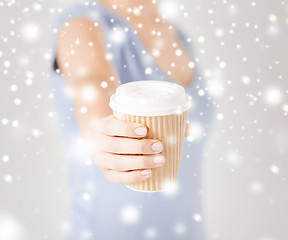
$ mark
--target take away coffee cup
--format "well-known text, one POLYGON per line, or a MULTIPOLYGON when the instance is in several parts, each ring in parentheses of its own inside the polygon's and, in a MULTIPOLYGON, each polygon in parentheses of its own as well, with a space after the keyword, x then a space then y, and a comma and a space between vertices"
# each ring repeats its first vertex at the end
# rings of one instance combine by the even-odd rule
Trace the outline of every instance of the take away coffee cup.
POLYGON ((121 85, 117 88, 116 93, 111 96, 109 104, 113 111, 113 114, 116 119, 144 124, 149 128, 148 134, 144 138, 157 139, 161 141, 163 145, 163 150, 162 152, 166 159, 165 164, 161 167, 153 168, 151 177, 141 182, 133 183, 126 186, 137 191, 151 192, 168 190, 172 186, 177 184, 178 174, 183 146, 186 122, 188 110, 192 107, 191 97, 185 93, 185 89, 181 86, 175 83, 152 80, 145 80, 126 83, 121 85))

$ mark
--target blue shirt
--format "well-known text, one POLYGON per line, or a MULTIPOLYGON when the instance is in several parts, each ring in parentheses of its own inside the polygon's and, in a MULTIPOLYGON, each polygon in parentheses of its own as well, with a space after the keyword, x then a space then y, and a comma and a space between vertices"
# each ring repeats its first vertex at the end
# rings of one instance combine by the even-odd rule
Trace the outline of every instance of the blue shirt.
MULTIPOLYGON (((53 37, 53 68, 51 72, 51 86, 54 92, 55 106, 62 137, 65 156, 69 170, 71 189, 71 206, 69 240, 91 239, 96 240, 141 240, 148 239, 171 240, 181 239, 186 240, 204 240, 202 205, 202 196, 201 183, 204 145, 212 114, 212 102, 205 89, 205 82, 197 67, 195 69, 196 75, 190 85, 185 87, 186 92, 192 96, 193 106, 188 113, 188 122, 201 134, 189 139, 185 139, 183 149, 179 174, 179 184, 176 192, 143 193, 130 190, 124 185, 114 184, 107 181, 102 173, 95 164, 93 154, 81 137, 76 121, 73 103, 68 94, 66 80, 57 73, 56 50, 57 31, 68 21, 75 18, 85 18, 98 23, 102 30, 105 37, 107 51, 113 56, 113 61, 120 79, 121 83, 143 80, 156 80, 172 82, 170 78, 160 69, 137 35, 134 34, 128 22, 111 9, 97 1, 75 4, 63 12, 55 25, 53 37), (112 33, 114 26, 125 35, 124 41, 116 41, 112 33)), ((190 39, 174 26, 191 59, 195 59, 190 39)))

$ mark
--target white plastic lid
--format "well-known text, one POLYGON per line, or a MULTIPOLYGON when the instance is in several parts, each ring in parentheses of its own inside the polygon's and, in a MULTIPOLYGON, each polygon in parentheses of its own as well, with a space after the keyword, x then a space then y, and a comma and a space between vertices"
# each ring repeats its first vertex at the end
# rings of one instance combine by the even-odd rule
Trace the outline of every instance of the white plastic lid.
POLYGON ((140 81, 130 82, 122 85, 117 88, 116 93, 112 95, 110 99, 109 106, 114 110, 118 112, 130 115, 141 116, 159 116, 175 114, 184 112, 191 108, 192 104, 191 97, 185 93, 185 89, 181 86, 175 83, 160 81, 149 80, 140 81))

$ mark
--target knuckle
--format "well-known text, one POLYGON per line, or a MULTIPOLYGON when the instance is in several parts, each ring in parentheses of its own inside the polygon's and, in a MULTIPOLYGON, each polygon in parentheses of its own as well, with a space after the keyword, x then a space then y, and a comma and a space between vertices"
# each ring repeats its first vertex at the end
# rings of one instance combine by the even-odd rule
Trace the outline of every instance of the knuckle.
POLYGON ((123 122, 123 130, 125 135, 129 136, 131 133, 131 124, 125 122, 124 124, 123 122))
POLYGON ((132 175, 131 173, 130 182, 134 183, 132 182, 138 182, 142 180, 142 177, 140 172, 138 171, 134 171, 132 175))
POLYGON ((101 142, 102 146, 102 149, 106 152, 115 152, 116 148, 116 145, 114 144, 113 137, 106 136, 105 138, 104 136, 102 143, 101 142))
POLYGON ((122 156, 120 155, 113 155, 115 156, 111 156, 111 160, 113 161, 110 161, 111 169, 120 170, 124 167, 121 166, 123 165, 122 162, 122 156))
POLYGON ((137 178, 135 173, 134 173, 130 175, 128 179, 128 182, 131 183, 137 182, 137 178))
POLYGON ((107 146, 107 152, 113 153, 117 153, 117 145, 110 141, 107 146))
POLYGON ((144 153, 146 148, 147 142, 146 140, 137 140, 137 149, 139 153, 144 153))
POLYGON ((153 164, 151 164, 151 160, 150 157, 146 156, 141 156, 140 161, 140 163, 143 168, 149 167, 153 164))
POLYGON ((111 115, 104 117, 99 120, 97 124, 98 128, 98 131, 102 133, 102 134, 106 134, 110 125, 111 125, 112 115, 111 115))
POLYGON ((114 124, 115 119, 113 115, 108 115, 110 116, 105 117, 105 124, 106 126, 110 126, 110 125, 114 124))

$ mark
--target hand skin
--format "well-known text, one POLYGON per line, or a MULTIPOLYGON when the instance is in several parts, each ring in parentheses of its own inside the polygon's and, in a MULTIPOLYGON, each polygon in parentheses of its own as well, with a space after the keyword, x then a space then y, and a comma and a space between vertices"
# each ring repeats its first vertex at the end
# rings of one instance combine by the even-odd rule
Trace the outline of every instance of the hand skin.
POLYGON ((80 132, 94 153, 96 165, 101 169, 105 177, 112 183, 125 184, 142 181, 150 177, 152 173, 152 169, 163 165, 165 160, 161 152, 163 148, 160 141, 156 139, 143 139, 149 130, 147 127, 141 124, 127 122, 115 119, 109 106, 109 99, 119 85, 119 80, 113 63, 105 58, 106 54, 104 37, 100 28, 94 26, 93 22, 85 19, 75 19, 64 25, 58 35, 57 56, 57 61, 60 70, 72 91, 72 99, 74 104, 75 114, 80 132), (107 83, 103 85, 103 80, 107 83))

